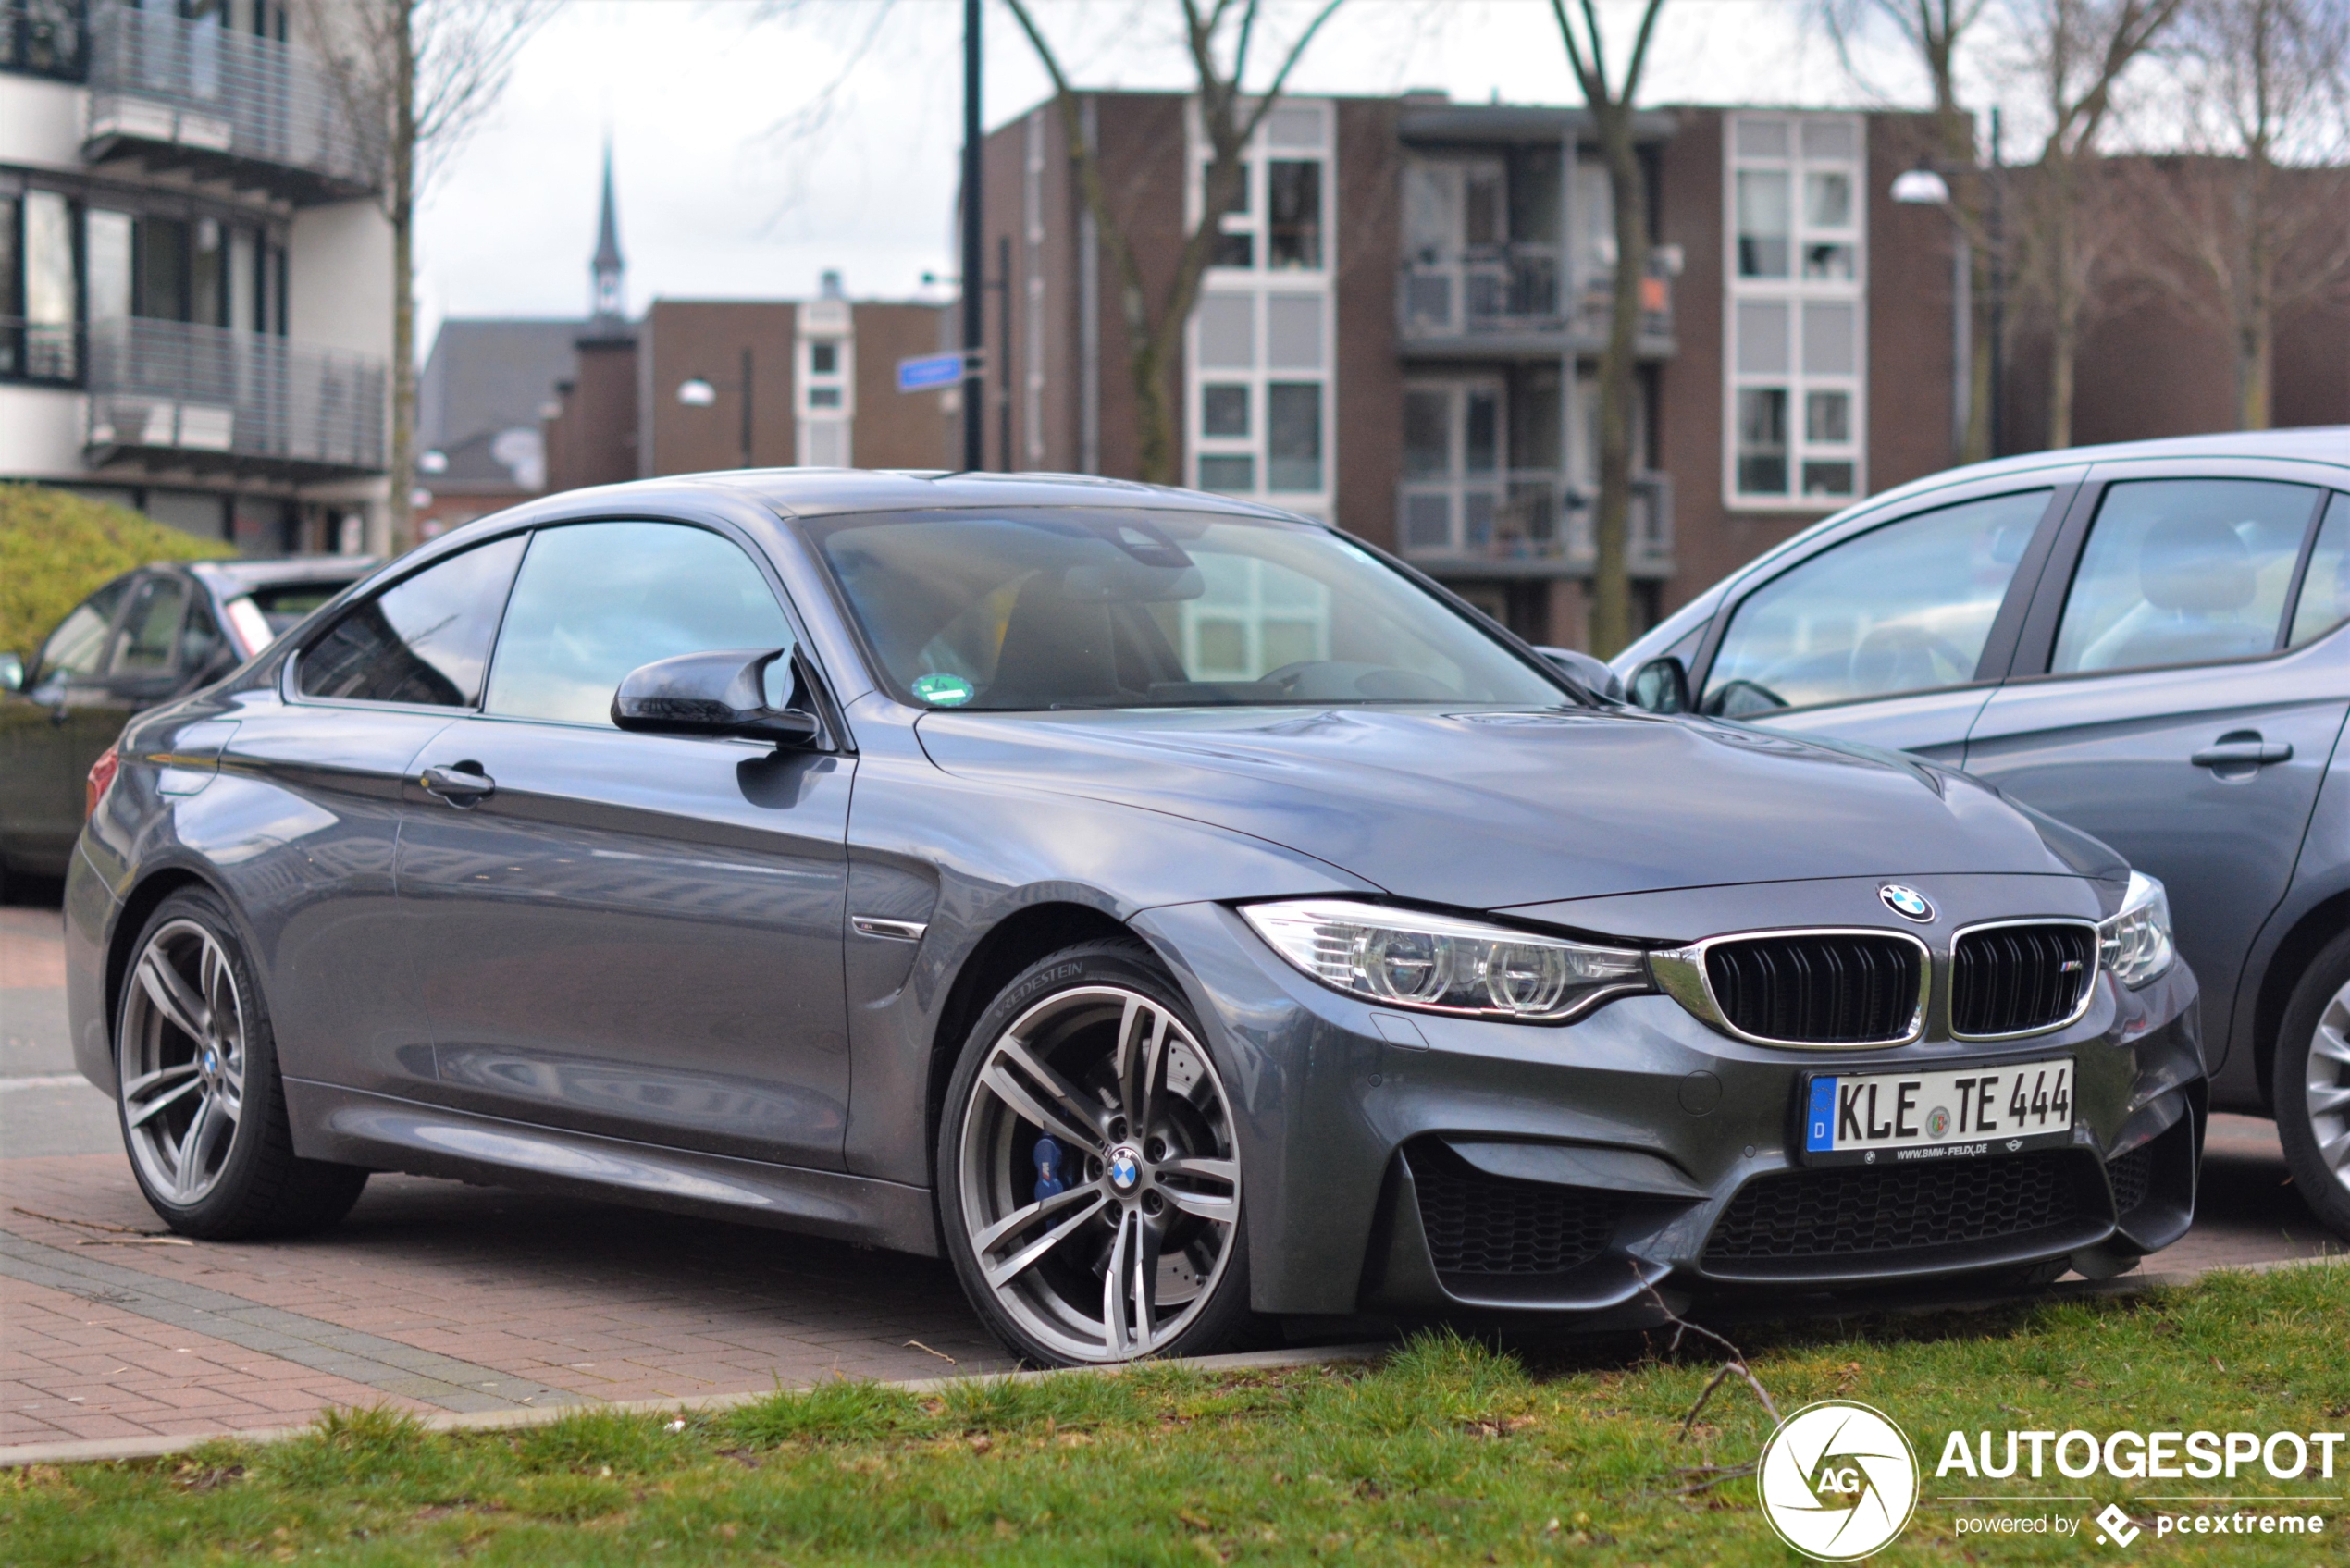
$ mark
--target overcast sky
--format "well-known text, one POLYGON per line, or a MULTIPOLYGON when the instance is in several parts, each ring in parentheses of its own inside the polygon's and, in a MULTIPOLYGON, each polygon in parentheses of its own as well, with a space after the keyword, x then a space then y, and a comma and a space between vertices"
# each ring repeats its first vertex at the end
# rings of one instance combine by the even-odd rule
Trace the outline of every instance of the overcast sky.
MULTIPOLYGON (((838 267, 853 297, 918 297, 925 270, 949 271, 960 104, 960 0, 566 0, 525 49, 505 97, 429 193, 420 227, 421 349, 441 315, 572 315, 585 313, 600 148, 612 138, 631 311, 655 298, 802 297, 813 292, 822 269, 838 267)), ((1440 87, 1460 101, 1576 102, 1547 0, 1353 0, 1316 42, 1293 81, 1297 91, 1367 94, 1440 87)), ((1800 26, 1796 0, 1668 0, 1645 101, 1837 105, 1861 101, 1828 42, 1800 26)), ((1184 86, 1174 0, 1038 0, 1037 12, 1081 86, 1135 88, 1184 86)), ((1046 81, 1007 10, 990 3, 985 109, 991 130, 1042 100, 1046 81)), ((1276 4, 1275 23, 1291 26, 1303 10, 1276 4)), ((1610 3, 1605 13, 1629 23, 1633 6, 1610 3)))

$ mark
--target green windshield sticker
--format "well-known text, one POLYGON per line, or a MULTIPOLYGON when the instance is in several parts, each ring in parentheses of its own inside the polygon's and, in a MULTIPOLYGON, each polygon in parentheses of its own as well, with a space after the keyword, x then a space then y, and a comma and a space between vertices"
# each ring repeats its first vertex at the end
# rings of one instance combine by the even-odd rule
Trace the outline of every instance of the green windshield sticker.
POLYGON ((937 706, 956 706, 968 702, 975 695, 973 686, 962 677, 949 673, 928 673, 916 678, 912 683, 913 693, 925 701, 937 706))

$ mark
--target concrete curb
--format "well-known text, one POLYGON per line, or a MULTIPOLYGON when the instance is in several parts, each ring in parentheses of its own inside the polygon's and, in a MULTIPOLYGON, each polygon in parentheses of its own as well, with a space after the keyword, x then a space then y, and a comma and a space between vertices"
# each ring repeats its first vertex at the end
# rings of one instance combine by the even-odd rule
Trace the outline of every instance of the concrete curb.
MULTIPOLYGON (((2191 1286, 2220 1273, 2266 1274, 2294 1269, 2350 1265, 2350 1254, 2325 1255, 2219 1266, 2205 1271, 2154 1271, 2127 1274, 2101 1281, 2061 1282, 2034 1297, 1971 1296, 1854 1304, 1850 1315, 1894 1313, 1904 1315, 2062 1300, 2136 1295, 2165 1288, 2191 1286)), ((436 1413, 417 1418, 425 1430, 437 1432, 516 1429, 544 1425, 584 1412, 640 1414, 718 1412, 806 1389, 770 1389, 721 1395, 570 1404, 550 1407, 436 1413)), ((162 1458, 216 1440, 260 1443, 286 1440, 313 1429, 308 1425, 204 1434, 24 1444, 0 1448, 0 1468, 162 1458)), ((1210 1372, 1260 1370, 1378 1361, 1396 1348, 1391 1342, 1364 1342, 1143 1363, 1210 1372)), ((1116 1375, 1134 1368, 1129 1365, 1024 1371, 890 1381, 880 1385, 920 1395, 962 1385, 1035 1380, 1092 1373, 1116 1375)))

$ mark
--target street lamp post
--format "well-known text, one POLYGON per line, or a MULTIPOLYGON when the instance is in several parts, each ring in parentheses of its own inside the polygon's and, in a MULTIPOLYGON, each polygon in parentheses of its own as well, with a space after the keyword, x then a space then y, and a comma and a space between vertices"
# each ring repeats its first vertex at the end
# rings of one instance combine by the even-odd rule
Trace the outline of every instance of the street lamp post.
MULTIPOLYGON (((1888 194, 1898 204, 1941 206, 1951 218, 1958 241, 1954 252, 1953 301, 1958 445, 1963 448, 1963 432, 1972 400, 1973 308, 1971 253, 1974 239, 1952 200, 1948 179, 1931 165, 1922 164, 1895 177, 1888 194)), ((2004 300, 2003 212, 2004 184, 1999 109, 1991 109, 1991 176, 1985 237, 1987 251, 1988 314, 1988 447, 1991 457, 1999 455, 2003 406, 2004 300)))
MULTIPOLYGON (((735 386, 740 396, 739 467, 746 469, 753 467, 754 416, 753 393, 753 351, 748 344, 741 349, 739 380, 735 386)), ((701 408, 714 405, 721 389, 707 377, 697 375, 681 383, 675 391, 676 400, 682 406, 701 408)))

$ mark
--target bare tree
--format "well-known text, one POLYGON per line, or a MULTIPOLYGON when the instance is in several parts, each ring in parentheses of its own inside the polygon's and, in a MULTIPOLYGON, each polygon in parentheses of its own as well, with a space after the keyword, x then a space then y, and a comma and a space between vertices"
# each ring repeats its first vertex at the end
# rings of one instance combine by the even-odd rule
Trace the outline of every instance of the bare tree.
POLYGON ((2071 445, 2077 350, 2095 279, 2113 232, 2099 142, 2115 119, 2118 92, 2126 74, 2142 61, 2177 17, 2185 0, 2014 0, 2010 12, 2022 51, 2021 79, 2034 97, 2045 134, 2021 204, 2019 280, 2037 294, 2047 314, 2049 335, 2047 446, 2058 450, 2071 445))
POLYGON ((1849 74, 1859 80, 1851 45, 1871 36, 1889 31, 1924 74, 1932 98, 1935 121, 1934 160, 1950 192, 1949 213, 1967 249, 1971 302, 1969 381, 1960 460, 1974 463, 1993 455, 1991 317, 1993 241, 1986 223, 1987 184, 1979 166, 1973 115, 1963 103, 1960 82, 1963 63, 1991 0, 1813 0, 1849 74))
POLYGON ((1564 0, 1550 1, 1579 90, 1591 115, 1611 184, 1615 256, 1609 333, 1600 370, 1600 485, 1595 515, 1595 558, 1589 634, 1590 651, 1604 660, 1631 642, 1628 537, 1633 464, 1632 406, 1636 391, 1636 339, 1642 311, 1640 293, 1650 254, 1648 190, 1635 138, 1635 104, 1664 0, 1644 0, 1632 47, 1620 73, 1610 72, 1596 0, 1580 0, 1572 13, 1564 0))
POLYGON ((2151 160, 2133 167, 2132 205, 2143 217, 2134 273, 2177 306, 2225 334, 2232 347, 2238 426, 2255 430, 2270 425, 2274 338, 2279 318, 2350 283, 2350 184, 2336 165, 2350 135, 2350 0, 2189 0, 2171 49, 2185 130, 2183 156, 2151 160))
POLYGON ((494 106, 528 37, 552 11, 552 0, 303 0, 303 19, 354 123, 370 142, 383 178, 379 200, 393 230, 393 310, 390 526, 392 549, 404 550, 414 543, 411 500, 415 470, 415 407, 414 216, 420 199, 470 132, 494 106))
POLYGON ((1148 482, 1173 483, 1179 479, 1179 420, 1172 381, 1185 328, 1221 232, 1221 219, 1240 192, 1244 173, 1242 154, 1312 42, 1343 0, 1322 0, 1286 47, 1254 98, 1244 92, 1264 7, 1263 0, 1180 0, 1184 43, 1195 80, 1195 109, 1208 150, 1198 216, 1188 227, 1172 275, 1156 292, 1148 287, 1125 226, 1125 213, 1107 187, 1097 150, 1084 135, 1080 95, 1026 0, 1006 1, 1050 80, 1083 200, 1115 272, 1129 368, 1137 412, 1140 477, 1148 482))

